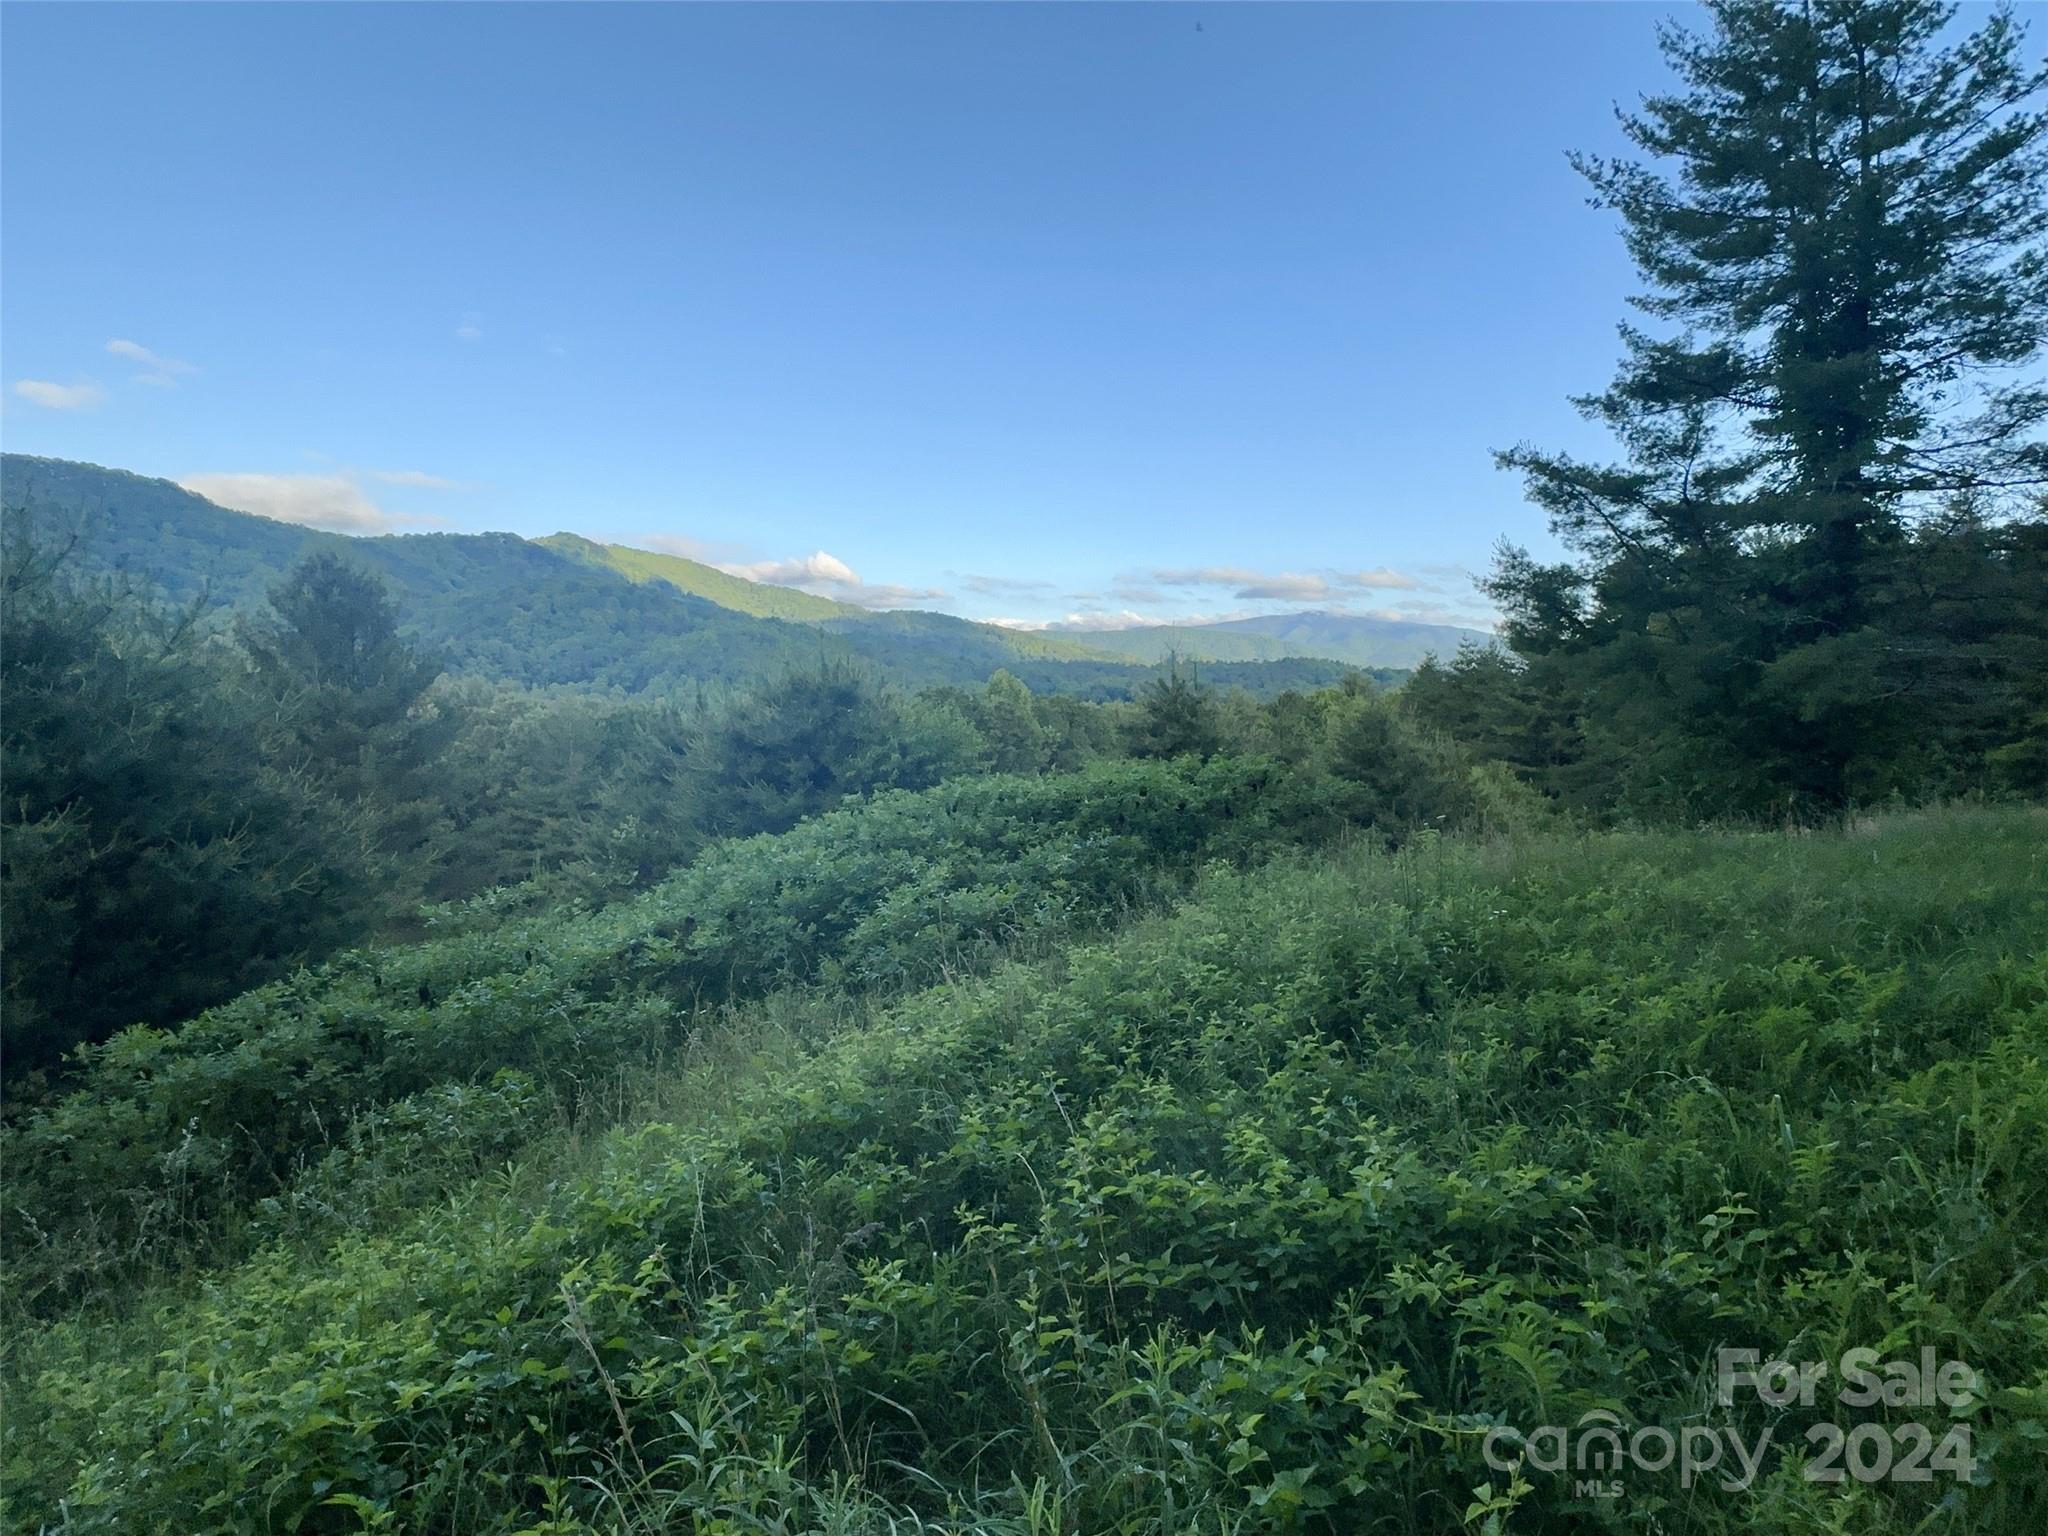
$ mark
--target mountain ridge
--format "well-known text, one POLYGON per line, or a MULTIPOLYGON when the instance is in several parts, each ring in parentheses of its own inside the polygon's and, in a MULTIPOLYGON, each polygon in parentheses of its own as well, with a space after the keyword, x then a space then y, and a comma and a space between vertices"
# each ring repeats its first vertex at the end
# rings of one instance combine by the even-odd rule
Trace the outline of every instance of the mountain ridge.
POLYGON ((884 643, 884 637, 923 648, 988 648, 1027 661, 1156 666, 1169 659, 1214 664, 1317 660, 1373 669, 1407 670, 1432 653, 1448 658, 1464 643, 1492 644, 1493 636, 1472 629, 1316 610, 1189 624, 1166 623, 1076 634, 1047 633, 912 608, 871 610, 786 586, 755 581, 688 557, 595 540, 567 531, 530 539, 511 533, 352 535, 320 530, 222 506, 175 483, 115 468, 7 453, 3 477, 63 503, 73 517, 106 514, 124 497, 152 504, 157 548, 149 552, 132 531, 113 563, 154 581, 173 601, 190 601, 206 589, 230 608, 258 602, 269 582, 301 555, 320 548, 369 554, 371 564, 413 567, 407 541, 447 539, 510 540, 644 588, 653 583, 732 614, 884 643))
POLYGON ((1020 652, 1046 659, 1137 661, 1157 665, 1171 655, 1187 661, 1222 662, 1321 659, 1368 667, 1409 668, 1431 653, 1447 658, 1465 643, 1492 644, 1494 636, 1472 628, 1315 609, 1193 624, 1143 624, 1120 630, 1057 633, 970 620, 913 608, 868 609, 792 588, 752 580, 687 557, 562 532, 532 541, 618 571, 634 581, 661 581, 739 612, 831 627, 910 615, 1000 631, 1020 652))
MULTIPOLYGON (((258 608, 272 585, 303 556, 325 550, 343 555, 376 573, 393 590, 407 634, 444 657, 451 670, 533 686, 593 687, 631 692, 689 684, 739 685, 787 667, 837 658, 863 663, 902 687, 977 686, 1006 669, 1035 690, 1105 698, 1129 696, 1154 670, 1147 664, 1053 638, 918 610, 873 612, 742 579, 675 556, 628 561, 577 535, 533 541, 514 534, 433 532, 350 536, 235 511, 166 480, 72 461, 0 454, 0 487, 9 517, 37 522, 55 539, 76 539, 81 567, 145 582, 174 604, 207 602, 231 612, 258 608), (774 606, 788 616, 748 613, 683 585, 703 585, 732 601, 774 606)), ((1262 693, 1328 685, 1352 669, 1335 662, 1293 657, 1212 673, 1212 680, 1262 693)))
POLYGON ((1171 653, 1189 661, 1270 661, 1313 657, 1367 667, 1413 668, 1429 653, 1448 660, 1463 644, 1491 645, 1497 642, 1490 633, 1465 627, 1321 610, 1305 611, 1214 621, 1198 625, 1152 625, 1090 633, 1090 644, 1104 652, 1157 664, 1171 653))
POLYGON ((998 637, 1000 643, 1027 657, 1050 660, 1127 661, 1123 657, 1063 636, 1046 635, 916 608, 872 609, 827 598, 792 587, 755 581, 684 556, 597 541, 572 533, 559 533, 531 541, 610 569, 636 582, 659 581, 738 612, 820 626, 832 631, 850 625, 929 631, 945 631, 949 626, 966 625, 998 637))

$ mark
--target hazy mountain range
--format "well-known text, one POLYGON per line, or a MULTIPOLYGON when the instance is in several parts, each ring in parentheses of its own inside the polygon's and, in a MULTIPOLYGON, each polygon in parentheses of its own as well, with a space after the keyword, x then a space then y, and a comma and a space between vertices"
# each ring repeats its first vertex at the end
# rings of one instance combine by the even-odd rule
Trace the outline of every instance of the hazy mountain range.
POLYGON ((1479 631, 1450 626, 1323 611, 1307 611, 1186 625, 1162 624, 1088 633, 1086 642, 1093 650, 1154 662, 1170 653, 1205 661, 1247 661, 1313 657, 1373 668, 1411 668, 1431 653, 1447 659, 1464 643, 1489 644, 1493 637, 1479 631))
POLYGON ((460 670, 530 683, 640 689, 679 682, 731 682, 822 653, 853 655, 904 686, 980 682, 1000 667, 1042 690, 1112 696, 1128 692, 1170 654, 1201 663, 1210 680, 1266 693, 1329 683, 1349 667, 1399 670, 1489 636, 1466 629, 1321 612, 1055 636, 914 610, 873 610, 742 577, 681 556, 598 543, 568 532, 531 540, 505 533, 416 533, 353 538, 230 510, 169 482, 67 461, 8 455, 0 460, 0 488, 9 518, 27 517, 43 541, 77 539, 76 559, 91 569, 120 571, 175 603, 206 596, 226 609, 251 608, 297 559, 316 548, 340 549, 378 573, 390 586, 409 630, 460 670))

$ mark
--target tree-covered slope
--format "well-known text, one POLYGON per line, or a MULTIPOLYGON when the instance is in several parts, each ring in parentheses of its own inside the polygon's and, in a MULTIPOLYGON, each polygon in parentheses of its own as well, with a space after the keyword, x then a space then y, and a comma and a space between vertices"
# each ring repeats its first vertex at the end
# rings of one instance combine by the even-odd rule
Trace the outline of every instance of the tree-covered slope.
POLYGON ((793 588, 752 581, 685 557, 619 545, 600 543, 572 533, 562 532, 533 541, 563 555, 617 572, 636 582, 663 582, 683 592, 703 598, 725 608, 758 617, 807 622, 863 617, 865 610, 793 588))
POLYGON ((752 581, 684 557, 618 545, 601 544, 573 534, 558 533, 536 543, 642 582, 659 581, 737 612, 818 625, 884 652, 892 642, 941 653, 1005 654, 1027 660, 1068 661, 1117 661, 1125 658, 1074 639, 1006 628, 915 609, 874 610, 836 601, 792 588, 752 581))
POLYGON ((828 638, 779 620, 750 618, 691 595, 629 581, 510 534, 406 534, 350 542, 351 551, 391 584, 418 640, 443 652, 453 670, 530 683, 610 687, 635 692, 683 681, 733 683, 844 652, 828 638))
MULTIPOLYGON (((79 540, 75 558, 89 568, 118 572, 180 603, 205 595, 225 610, 251 610, 302 555, 325 548, 344 554, 388 583, 411 638, 443 655, 453 670, 513 682, 640 691, 749 681, 790 666, 841 658, 856 659, 898 686, 973 685, 1007 669, 1037 691, 1125 698, 1151 674, 1148 664, 1095 656, 1076 643, 925 612, 874 613, 735 578, 689 561, 596 545, 563 535, 535 542, 507 533, 340 536, 224 509, 167 481, 66 461, 7 455, 0 463, 0 489, 9 518, 31 521, 43 540, 79 540)), ((1246 667, 1216 679, 1262 695, 1335 682, 1341 666, 1246 667)))
POLYGON ((324 549, 339 553, 380 577, 391 589, 410 637, 444 656, 452 669, 537 685, 583 685, 638 691, 667 681, 736 682, 787 664, 848 652, 828 637, 777 622, 751 618, 682 592, 643 585, 510 534, 422 534, 346 537, 225 509, 169 482, 83 464, 8 455, 0 466, 0 488, 10 518, 26 517, 46 544, 78 539, 76 557, 86 568, 116 571, 180 604, 206 595, 226 610, 252 611, 302 555, 324 549))
POLYGON ((911 643, 943 644, 956 643, 970 633, 980 642, 1025 660, 1056 661, 1117 661, 1119 657, 1069 638, 1003 627, 924 610, 854 610, 852 614, 833 618, 824 627, 849 636, 861 630, 888 633, 911 643))
POLYGON ((0 455, 0 506, 9 520, 27 519, 45 543, 77 542, 77 559, 93 567, 125 573, 175 604, 189 603, 203 592, 227 607, 245 607, 261 603, 268 588, 302 556, 322 548, 347 549, 361 545, 342 536, 231 511, 171 482, 89 464, 17 454, 0 455))

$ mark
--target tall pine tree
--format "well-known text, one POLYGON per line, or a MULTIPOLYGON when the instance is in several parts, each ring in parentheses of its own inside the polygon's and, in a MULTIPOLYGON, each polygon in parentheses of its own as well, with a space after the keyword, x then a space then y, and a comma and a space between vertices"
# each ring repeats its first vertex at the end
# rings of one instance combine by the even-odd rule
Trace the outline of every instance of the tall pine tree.
POLYGON ((2048 72, 2024 59, 2024 29, 2002 12, 1965 37, 1950 33, 1954 7, 1931 0, 1717 0, 1705 36, 1667 28, 1661 43, 1681 85, 1621 119, 1645 161, 1576 157, 1599 205, 1616 211, 1647 292, 1634 301, 1657 327, 1624 326, 1625 362, 1610 389, 1579 404, 1623 445, 1625 462, 1604 466, 1524 447, 1505 453, 1576 558, 1553 566, 1507 550, 1491 581, 1512 642, 1588 724, 1589 744, 1624 798, 1696 810, 1762 810, 1789 801, 1834 804, 1899 788, 1956 787, 2023 725, 2013 671, 2038 654, 2043 596, 2013 578, 2032 550, 2022 495, 2048 480, 2048 392, 2030 371, 2048 337, 2048 140, 2038 103, 2048 72))
POLYGON ((369 854, 380 866, 397 910, 403 910, 435 858, 445 819, 438 795, 439 761, 458 724, 449 712, 428 707, 425 696, 441 670, 439 659, 417 652, 399 633, 397 610, 377 576, 329 552, 302 559, 269 593, 271 617, 243 623, 241 633, 258 685, 272 700, 272 754, 359 811, 369 854))

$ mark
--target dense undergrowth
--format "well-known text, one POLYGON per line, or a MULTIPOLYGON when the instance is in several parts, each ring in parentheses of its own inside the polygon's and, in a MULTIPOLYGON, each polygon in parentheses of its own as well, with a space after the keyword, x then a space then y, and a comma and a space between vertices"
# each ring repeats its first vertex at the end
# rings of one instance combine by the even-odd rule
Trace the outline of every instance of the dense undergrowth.
MULTIPOLYGON (((9 1524, 83 1531, 816 1531, 1163 1532, 1254 1530, 2032 1531, 2048 1490, 2048 1239, 2048 817, 1988 809, 1900 816, 1829 835, 1658 833, 1435 840, 1201 875, 1191 901, 1113 936, 903 994, 821 1030, 796 996, 726 1014, 720 1041, 635 1084, 610 1132, 554 1136, 370 1229, 299 1229, 237 1266, 18 1336, 9 1366, 9 1524), (1972 1428, 1972 1478, 1830 1486, 1802 1476, 1817 1409, 1715 1408, 1714 1350, 1832 1361, 1854 1346, 1969 1361, 1982 1385, 1954 1414, 1972 1428), (1481 1453, 1489 1426, 1573 1425, 1602 1410, 1633 1426, 1733 1421, 1778 1447, 1747 1491, 1635 1469, 1620 1498, 1581 1497, 1568 1474, 1496 1472, 1481 1453)), ((387 1192, 435 1148, 520 1116, 528 1078, 477 1074, 404 1100, 342 1150, 387 1192)), ((993 931, 984 882, 934 881, 859 915, 825 903, 779 951, 778 974, 861 967, 863 922, 946 940, 993 931), (937 893, 978 890, 965 923, 937 893)), ((679 979, 714 985, 687 945, 649 938, 665 894, 557 948, 610 957, 638 940, 649 975, 620 984, 630 1012, 679 979)), ((719 878, 762 882, 759 901, 700 912, 700 929, 768 920, 790 868, 756 855, 719 878)), ((454 938, 494 977, 520 936, 454 938)), ((564 1035, 526 1067, 568 1062, 564 1035)))
POLYGON ((418 1138, 435 1150, 497 1155, 514 1148, 554 1101, 574 1102, 686 1041, 709 1007, 808 982, 842 995, 907 989, 1163 898, 1206 859, 1245 860, 1387 817, 1389 807, 1332 779, 1258 758, 1102 763, 1070 776, 985 776, 922 792, 886 792, 783 833, 725 843, 642 897, 586 914, 475 904, 440 940, 350 955, 245 995, 176 1029, 137 1027, 85 1053, 70 1094, 0 1135, 16 1183, 1 1219, 16 1298, 34 1306, 171 1263, 240 1220, 253 1200, 282 1196, 326 1147, 399 1127, 444 1127, 418 1138))

